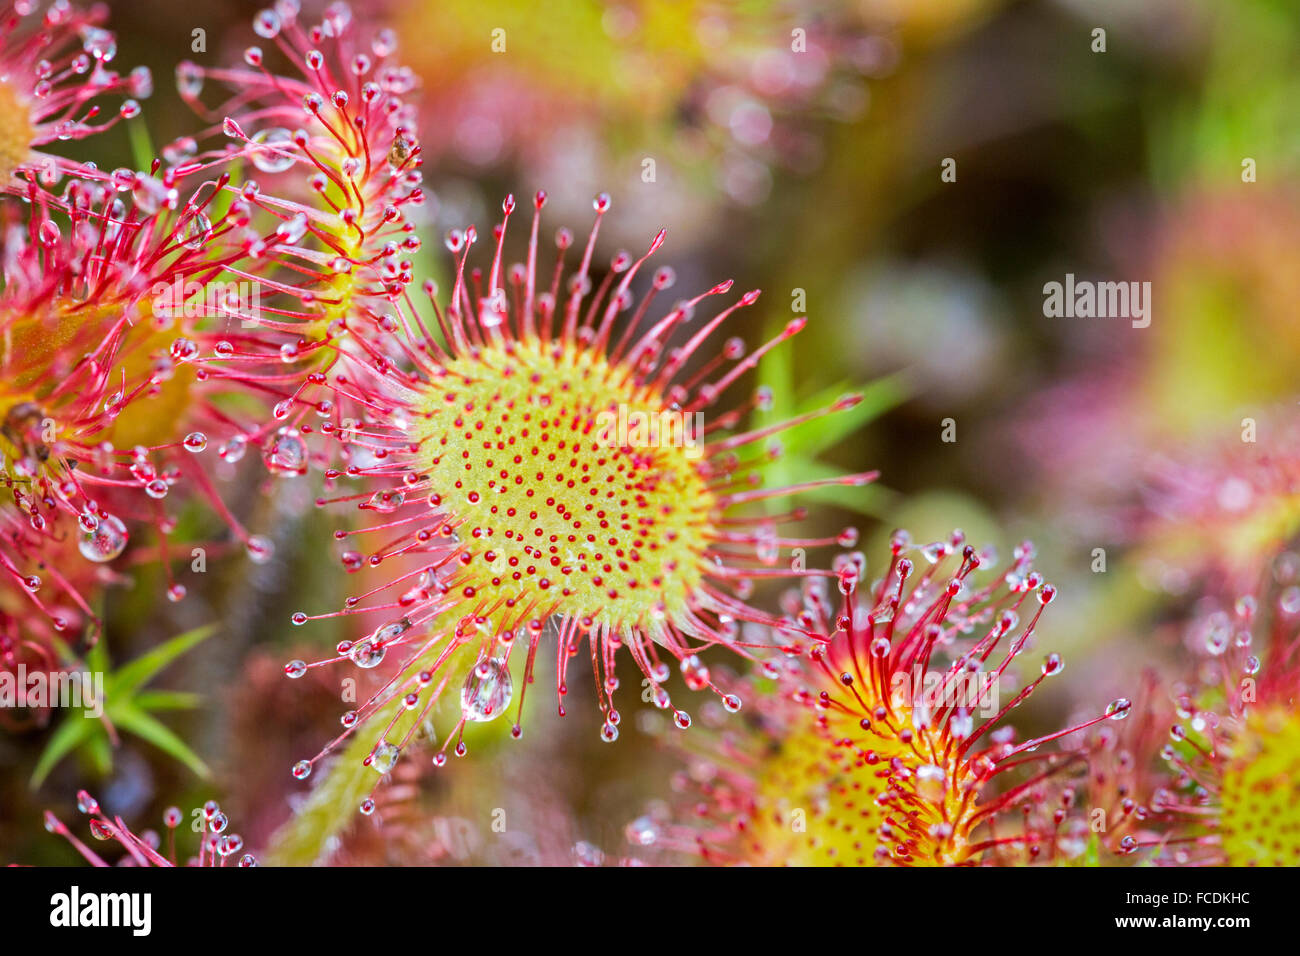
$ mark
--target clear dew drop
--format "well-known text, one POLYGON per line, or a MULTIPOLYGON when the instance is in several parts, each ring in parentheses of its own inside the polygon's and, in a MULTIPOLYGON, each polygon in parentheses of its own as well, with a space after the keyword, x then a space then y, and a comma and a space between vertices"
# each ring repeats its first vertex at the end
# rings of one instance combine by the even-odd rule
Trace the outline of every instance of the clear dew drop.
POLYGON ((397 746, 387 742, 381 742, 372 752, 370 756, 370 768, 380 775, 388 774, 396 764, 401 751, 397 746))
POLYGON ((604 853, 596 846, 586 841, 580 841, 574 845, 572 852, 576 865, 583 867, 598 867, 604 864, 604 853))
POLYGON ((181 228, 178 238, 183 246, 192 250, 199 250, 212 234, 213 228, 211 221, 207 216, 198 211, 189 217, 181 228))
POLYGON ((292 152, 294 147, 291 131, 283 127, 273 127, 257 131, 251 138, 251 142, 256 145, 270 148, 254 148, 252 155, 252 162, 259 170, 269 173, 278 173, 290 168, 295 162, 292 152))
POLYGON ((653 846, 660 836, 660 827, 650 816, 644 815, 632 821, 627 827, 625 832, 629 842, 638 846, 653 846))
POLYGON ((780 553, 775 527, 769 524, 763 524, 756 533, 756 554, 759 561, 766 565, 770 565, 776 562, 780 553))
POLYGON ((229 857, 240 851, 243 847, 243 838, 236 834, 228 834, 221 837, 218 849, 219 854, 224 857, 229 857))
POLYGON ((690 689, 696 691, 702 690, 709 686, 710 678, 710 672, 697 655, 691 655, 682 659, 680 665, 685 682, 690 689))
POLYGON ((89 560, 99 563, 111 561, 123 553, 127 545, 129 537, 124 523, 114 515, 102 514, 95 529, 83 533, 78 544, 81 554, 89 560))
POLYGON ((917 794, 923 799, 932 803, 937 803, 943 800, 947 787, 946 773, 943 768, 937 765, 927 764, 917 768, 915 772, 915 784, 917 794))
POLYGON ((188 98, 197 97, 203 88, 205 78, 201 69, 190 61, 184 61, 176 67, 176 81, 177 87, 182 96, 188 98))
POLYGON ((306 215, 300 212, 279 224, 275 231, 277 236, 286 243, 293 244, 299 242, 306 233, 308 224, 306 215))
POLYGON ((411 628, 411 621, 404 617, 387 623, 376 629, 372 636, 381 646, 387 646, 411 628))
POLYGON ((253 23, 254 31, 261 37, 265 39, 272 39, 279 34, 281 27, 281 21, 279 16, 274 10, 266 9, 259 12, 255 17, 253 23))
POLYGON ((349 659, 360 668, 367 669, 376 667, 384 659, 386 651, 381 641, 374 637, 370 637, 357 642, 348 652, 349 659))
POLYGON ((1225 653, 1230 644, 1230 631, 1226 622, 1219 622, 1206 634, 1205 645, 1207 650, 1211 655, 1220 656, 1225 653))
POLYGON ((382 514, 394 513, 405 501, 405 494, 399 490, 384 490, 375 492, 368 501, 367 508, 382 514))
POLYGON ((513 683, 506 661, 501 658, 485 658, 478 662, 467 677, 461 691, 462 712, 466 720, 478 722, 490 721, 499 716, 508 706, 513 694, 513 683))
POLYGON ((241 436, 236 435, 219 447, 218 454, 223 461, 233 464, 241 460, 245 455, 247 448, 247 440, 241 436))
POLYGON ((83 49, 99 60, 107 62, 112 60, 116 55, 117 49, 114 34, 101 28, 89 26, 84 26, 80 28, 83 49))
POLYGON ((306 445, 296 429, 283 427, 269 440, 263 450, 263 459, 266 466, 272 473, 282 476, 297 476, 307 473, 308 454, 306 445))
POLYGON ((250 559, 257 564, 264 564, 270 561, 274 553, 274 545, 270 539, 260 535, 253 535, 246 541, 245 548, 250 559))
POLYGON ((936 564, 950 553, 950 549, 946 542, 940 541, 931 543, 921 547, 920 551, 925 560, 930 564, 936 564))
POLYGON ((112 839, 113 835, 113 831, 107 826, 98 820, 92 819, 89 823, 89 828, 90 832, 94 838, 100 841, 107 841, 112 839))

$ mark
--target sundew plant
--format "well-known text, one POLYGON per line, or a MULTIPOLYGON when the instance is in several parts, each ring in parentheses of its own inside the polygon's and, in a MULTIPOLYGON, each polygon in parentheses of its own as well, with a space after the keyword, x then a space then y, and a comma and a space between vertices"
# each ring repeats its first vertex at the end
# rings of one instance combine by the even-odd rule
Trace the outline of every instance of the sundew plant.
POLYGON ((0 862, 104 867, 433 865, 1105 868, 1299 865, 1300 371, 1295 12, 1275 3, 860 3, 277 1, 268 6, 0 0, 0 862))

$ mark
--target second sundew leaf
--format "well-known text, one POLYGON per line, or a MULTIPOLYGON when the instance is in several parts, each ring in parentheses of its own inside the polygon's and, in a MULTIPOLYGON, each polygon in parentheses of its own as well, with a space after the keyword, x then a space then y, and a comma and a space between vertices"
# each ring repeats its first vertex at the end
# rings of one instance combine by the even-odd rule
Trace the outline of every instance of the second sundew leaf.
POLYGON ((132 155, 132 159, 136 169, 141 170, 149 170, 156 155, 148 125, 143 118, 137 116, 127 122, 126 127, 132 155))
POLYGON ((186 766, 198 776, 207 779, 210 775, 210 771, 204 762, 172 731, 134 703, 124 703, 113 711, 114 723, 123 731, 128 732, 152 744, 186 766))
MULTIPOLYGON (((878 379, 856 390, 863 398, 856 406, 840 414, 822 416, 785 432, 780 435, 786 454, 814 457, 830 449, 863 427, 906 400, 911 391, 904 374, 896 374, 878 379)), ((793 416, 829 406, 842 396, 855 389, 846 384, 826 388, 799 402, 793 416)))
POLYGON ((147 690, 139 693, 135 698, 136 706, 148 711, 184 710, 197 708, 202 701, 201 695, 192 692, 161 690, 147 690))
POLYGON ((93 733, 103 728, 90 718, 84 717, 80 719, 66 719, 51 736, 38 760, 31 777, 30 786, 34 789, 39 788, 54 767, 64 758, 89 742, 93 733))
MULTIPOLYGON (((91 647, 86 656, 85 667, 92 673, 108 673, 110 669, 110 664, 107 654, 107 646, 105 641, 101 640, 91 647)), ((69 654, 67 659, 72 662, 73 656, 69 654)))
POLYGON ((216 624, 210 624, 199 627, 172 638, 123 666, 106 679, 106 687, 110 695, 130 696, 144 684, 168 665, 216 631, 216 624))
POLYGON ((171 711, 192 709, 200 703, 199 695, 187 692, 163 690, 141 690, 144 685, 183 654, 216 632, 216 625, 205 625, 174 637, 129 662, 116 671, 111 671, 105 642, 97 643, 86 655, 85 666, 91 673, 104 673, 103 712, 99 717, 74 713, 68 715, 49 740, 33 772, 30 784, 33 789, 40 787, 56 765, 74 752, 81 752, 101 776, 111 770, 114 741, 110 740, 108 728, 134 735, 152 744, 203 778, 210 776, 208 767, 174 732, 152 716, 151 711, 171 711))
POLYGON ((88 740, 84 753, 97 774, 102 777, 107 775, 112 770, 112 745, 107 733, 91 734, 88 740))
MULTIPOLYGON (((840 476, 844 471, 819 461, 819 456, 906 399, 911 391, 906 374, 899 373, 881 378, 856 391, 863 397, 856 406, 836 415, 820 416, 773 436, 781 445, 781 455, 774 459, 756 458, 742 466, 762 470, 766 484, 776 486, 840 476)), ((801 399, 796 399, 795 376, 791 349, 772 349, 759 364, 759 382, 770 389, 771 404, 755 414, 753 427, 762 428, 829 406, 844 395, 855 390, 847 384, 827 386, 801 399)), ((863 487, 814 488, 808 491, 807 496, 868 516, 878 516, 891 493, 877 482, 863 487)), ((769 503, 767 508, 777 508, 779 504, 769 503)))

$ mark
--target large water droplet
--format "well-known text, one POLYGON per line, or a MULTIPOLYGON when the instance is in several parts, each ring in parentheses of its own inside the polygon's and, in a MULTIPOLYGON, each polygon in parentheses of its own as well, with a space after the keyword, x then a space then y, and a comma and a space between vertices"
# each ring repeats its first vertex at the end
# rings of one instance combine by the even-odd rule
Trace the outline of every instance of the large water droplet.
POLYGON ((652 846, 658 838, 660 833, 659 825, 648 815, 644 815, 632 821, 627 827, 625 832, 629 842, 635 845, 644 846, 652 846))
POLYGON ((111 840, 114 834, 110 828, 98 820, 92 819, 89 823, 89 831, 96 840, 105 841, 111 840))
POLYGON ((922 546, 920 550, 922 555, 929 564, 935 564, 947 556, 951 551, 947 543, 943 541, 938 541, 922 546))
POLYGON ((284 243, 293 244, 299 242, 307 232, 308 226, 306 215, 300 212, 279 224, 276 228, 276 234, 284 243))
POLYGON ((1225 614, 1214 620, 1205 638, 1205 645, 1208 652, 1215 656, 1220 656, 1225 653, 1231 642, 1230 631, 1225 614))
POLYGON ((268 469, 273 473, 284 476, 297 476, 307 473, 308 455, 306 445, 296 429, 285 427, 280 429, 267 443, 263 450, 263 459, 268 469))
POLYGON ((255 16, 253 23, 254 30, 261 38, 272 39, 279 34, 281 27, 281 19, 275 11, 270 9, 264 9, 255 16))
POLYGON ((370 509, 383 514, 393 513, 405 502, 405 496, 402 491, 393 489, 374 492, 366 505, 370 509))
POLYGON ((348 652, 349 658, 360 668, 369 669, 377 666, 384 658, 386 651, 382 643, 374 637, 370 637, 357 642, 348 652))
POLYGON ((682 659, 680 664, 682 673, 687 685, 691 690, 698 691, 702 690, 709 686, 710 678, 710 672, 697 655, 691 655, 682 659))
POLYGON ((918 767, 915 772, 916 790, 918 796, 932 803, 937 803, 943 800, 947 787, 947 781, 946 774, 942 767, 931 764, 918 767))
POLYGON ((486 658, 478 662, 468 676, 461 690, 461 702, 463 714, 466 720, 480 722, 490 721, 500 715, 509 704, 513 691, 513 682, 505 661, 500 658, 486 658))
POLYGON ((80 28, 83 49, 99 60, 107 62, 112 60, 116 55, 117 50, 115 35, 111 32, 98 27, 84 26, 80 28))
POLYGON ((377 745, 371 754, 371 768, 381 775, 389 773, 397 762, 400 752, 398 747, 388 742, 384 742, 377 745))
POLYGON ((261 535, 252 535, 245 543, 246 552, 254 563, 263 564, 269 562, 274 553, 274 545, 270 539, 261 535))
POLYGON ((102 514, 94 530, 83 533, 79 543, 79 549, 83 556, 92 561, 103 563, 113 560, 125 550, 129 537, 125 526, 121 520, 111 514, 102 514))
POLYGON ((178 65, 176 69, 176 79, 177 87, 183 98, 187 99, 197 97, 203 88, 205 76, 202 70, 196 65, 188 60, 178 65))
POLYGON ((209 239, 213 231, 211 220, 201 212, 194 212, 185 222, 181 228, 177 238, 187 249, 198 250, 209 239))
POLYGON ((242 436, 236 435, 218 448, 218 454, 221 459, 229 463, 235 463, 242 459, 247 449, 247 440, 242 436))

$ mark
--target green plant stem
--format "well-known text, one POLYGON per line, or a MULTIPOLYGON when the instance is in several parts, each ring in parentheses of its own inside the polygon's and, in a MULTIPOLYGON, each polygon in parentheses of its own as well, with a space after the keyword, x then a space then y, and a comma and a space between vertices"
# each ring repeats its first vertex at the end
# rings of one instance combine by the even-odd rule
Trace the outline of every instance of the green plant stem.
MULTIPOLYGON (((303 808, 274 834, 262 859, 263 864, 277 866, 311 866, 325 864, 333 840, 357 821, 361 802, 371 793, 378 781, 375 771, 362 763, 377 743, 376 734, 378 728, 386 727, 401 706, 400 698, 384 707, 357 729, 340 755, 327 766, 303 808)), ((386 738, 393 743, 399 743, 418 715, 418 711, 403 713, 386 738)))

